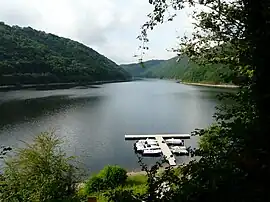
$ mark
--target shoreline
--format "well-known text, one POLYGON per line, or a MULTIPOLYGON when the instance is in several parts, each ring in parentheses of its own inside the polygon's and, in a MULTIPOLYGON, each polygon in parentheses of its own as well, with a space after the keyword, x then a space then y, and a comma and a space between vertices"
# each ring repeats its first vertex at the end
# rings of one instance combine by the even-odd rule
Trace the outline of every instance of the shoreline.
POLYGON ((100 85, 110 83, 123 82, 127 82, 132 81, 132 79, 128 79, 126 80, 115 80, 97 81, 93 81, 80 83, 80 82, 61 83, 57 83, 39 84, 28 84, 10 85, 0 85, 0 92, 2 91, 21 90, 26 89, 45 90, 67 89, 68 89, 76 87, 91 88, 91 86, 96 85, 100 85))
POLYGON ((185 82, 179 82, 182 84, 186 85, 201 86, 209 87, 224 88, 239 88, 239 86, 231 84, 215 84, 201 83, 185 82))
POLYGON ((142 175, 146 175, 147 174, 146 171, 130 171, 132 172, 127 172, 127 176, 131 176, 142 175))

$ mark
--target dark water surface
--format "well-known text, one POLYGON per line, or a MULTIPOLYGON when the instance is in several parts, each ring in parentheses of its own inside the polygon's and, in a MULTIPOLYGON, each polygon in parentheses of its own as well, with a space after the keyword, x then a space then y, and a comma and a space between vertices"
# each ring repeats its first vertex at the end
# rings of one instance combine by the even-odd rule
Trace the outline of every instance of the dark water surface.
MULTIPOLYGON (((54 130, 57 135, 65 138, 66 142, 64 148, 69 155, 78 155, 79 159, 88 170, 92 171, 96 171, 108 164, 118 164, 130 170, 138 169, 137 158, 133 151, 133 142, 124 140, 124 134, 144 134, 167 133, 189 133, 196 128, 201 128, 207 126, 213 121, 212 116, 215 111, 215 107, 219 102, 215 96, 218 93, 225 90, 216 88, 198 87, 179 84, 170 81, 154 80, 149 81, 138 81, 122 83, 104 84, 97 88, 42 91, 27 90, 4 92, 0 92, 0 145, 8 145, 18 147, 23 145, 22 140, 28 142, 37 134, 43 131, 50 131, 54 130)), ((187 146, 196 147, 196 138, 186 141, 187 146)), ((185 161, 187 157, 181 157, 176 160, 179 162, 185 161)), ((155 159, 147 158, 146 162, 153 163, 155 159)))

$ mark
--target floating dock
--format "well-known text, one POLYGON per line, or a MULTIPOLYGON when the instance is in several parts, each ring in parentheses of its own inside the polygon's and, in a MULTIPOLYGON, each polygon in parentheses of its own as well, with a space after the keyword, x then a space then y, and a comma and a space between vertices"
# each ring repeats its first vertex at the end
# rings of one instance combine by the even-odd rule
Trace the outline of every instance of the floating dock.
POLYGON ((137 140, 147 138, 155 138, 160 136, 161 137, 164 139, 172 138, 185 139, 190 139, 191 135, 189 134, 154 134, 142 135, 138 134, 136 135, 125 135, 125 139, 128 140, 137 140))
POLYGON ((176 160, 174 156, 168 146, 164 140, 162 136, 156 136, 156 139, 160 148, 161 148, 163 154, 166 158, 171 166, 175 166, 176 164, 176 160))
POLYGON ((176 165, 176 160, 174 156, 168 146, 164 139, 172 138, 185 139, 190 139, 190 134, 156 134, 150 135, 150 134, 148 135, 125 135, 125 139, 128 140, 135 140, 149 138, 154 138, 157 140, 159 147, 160 147, 163 154, 163 156, 165 156, 168 161, 171 167, 176 165))

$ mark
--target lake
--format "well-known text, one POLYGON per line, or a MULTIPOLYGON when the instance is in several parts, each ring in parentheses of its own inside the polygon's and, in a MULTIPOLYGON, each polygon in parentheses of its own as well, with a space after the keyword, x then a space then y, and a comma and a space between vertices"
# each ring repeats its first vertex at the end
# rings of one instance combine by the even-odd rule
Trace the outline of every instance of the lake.
MULTIPOLYGON (((224 89, 194 86, 179 84, 172 81, 156 80, 144 80, 129 82, 106 84, 86 89, 75 89, 40 91, 30 90, 25 90, 4 92, 0 92, 0 145, 7 145, 15 147, 20 147, 24 145, 24 142, 31 142, 34 136, 44 131, 53 131, 59 136, 64 138, 65 142, 63 146, 68 155, 74 155, 78 156, 78 160, 89 172, 95 172, 101 169, 108 164, 118 164, 129 170, 135 170, 139 169, 136 156, 133 150, 133 141, 124 141, 124 134, 184 133, 190 133, 196 128, 201 128, 206 127, 213 122, 212 116, 215 111, 215 107, 220 103, 215 96, 222 91, 228 91, 228 89, 224 89)), ((196 147, 197 139, 193 137, 192 139, 186 141, 186 146, 196 147)), ((177 157, 178 163, 187 161, 189 157, 177 157)), ((151 164, 157 159, 149 158, 145 158, 145 162, 151 164)))

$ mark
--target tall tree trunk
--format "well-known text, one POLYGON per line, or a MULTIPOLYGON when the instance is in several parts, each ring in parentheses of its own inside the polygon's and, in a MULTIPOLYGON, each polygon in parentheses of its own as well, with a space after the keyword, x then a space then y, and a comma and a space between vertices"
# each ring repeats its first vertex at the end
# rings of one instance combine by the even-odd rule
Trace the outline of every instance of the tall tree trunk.
POLYGON ((249 134, 247 134, 247 147, 249 147, 250 151, 247 158, 250 161, 254 162, 252 167, 247 168, 250 174, 248 177, 254 185, 254 191, 258 194, 268 193, 266 189, 269 182, 270 168, 269 166, 270 162, 269 150, 270 146, 268 139, 270 139, 270 49, 270 0, 243 0, 246 14, 246 35, 249 46, 247 57, 254 71, 253 79, 253 83, 251 87, 253 99, 257 110, 256 114, 258 118, 255 120, 253 131, 249 134))

